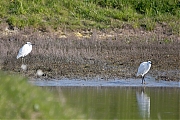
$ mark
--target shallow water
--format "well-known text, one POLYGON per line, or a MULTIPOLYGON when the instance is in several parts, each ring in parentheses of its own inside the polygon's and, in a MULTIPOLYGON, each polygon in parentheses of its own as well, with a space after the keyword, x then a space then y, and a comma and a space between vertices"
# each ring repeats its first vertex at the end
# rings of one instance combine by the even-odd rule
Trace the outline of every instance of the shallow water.
POLYGON ((146 79, 146 84, 141 85, 142 80, 140 79, 110 79, 106 80, 102 79, 93 79, 89 80, 81 79, 70 79, 66 78, 59 80, 43 80, 39 79, 31 80, 29 82, 38 86, 119 86, 136 87, 142 86, 151 87, 180 87, 180 82, 174 81, 168 81, 158 80, 158 81, 150 77, 149 77, 147 78, 146 79))
POLYGON ((34 80, 30 80, 29 82, 38 86, 44 86, 42 87, 56 92, 67 104, 81 112, 88 118, 95 119, 179 119, 179 102, 179 98, 180 86, 179 82, 171 81, 157 81, 151 78, 146 78, 146 84, 144 85, 141 84, 141 79, 113 79, 109 80, 97 79, 90 80, 74 79, 69 79, 65 78, 60 80, 42 80, 38 79, 34 80))
POLYGON ((55 91, 56 93, 61 94, 60 96, 64 98, 65 102, 66 103, 77 110, 83 113, 87 118, 96 119, 179 119, 179 94, 180 90, 179 88, 165 87, 118 87, 120 86, 112 87, 99 86, 97 87, 71 87, 73 86, 68 87, 64 87, 60 86, 62 87, 45 87, 46 89, 50 89, 51 91, 55 91))

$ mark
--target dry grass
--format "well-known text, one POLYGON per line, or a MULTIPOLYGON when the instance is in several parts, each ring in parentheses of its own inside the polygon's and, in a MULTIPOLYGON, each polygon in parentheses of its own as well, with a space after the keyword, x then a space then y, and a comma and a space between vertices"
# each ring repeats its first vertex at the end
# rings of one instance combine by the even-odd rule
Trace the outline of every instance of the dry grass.
POLYGON ((132 30, 128 28, 128 29, 109 31, 98 31, 94 30, 87 32, 82 32, 78 33, 78 35, 73 32, 45 33, 39 32, 35 32, 31 29, 27 29, 10 34, 1 36, 0 49, 1 54, 0 58, 1 64, 1 69, 5 71, 13 71, 18 73, 22 73, 30 77, 36 77, 36 71, 40 68, 46 75, 44 76, 48 78, 75 77, 84 77, 86 78, 99 76, 105 78, 109 78, 118 77, 122 78, 135 77, 139 64, 144 61, 151 60, 153 65, 150 74, 154 76, 158 79, 171 80, 179 80, 179 69, 180 63, 179 58, 179 51, 180 47, 179 40, 178 36, 173 35, 169 35, 161 33, 156 33, 157 31, 148 32, 132 30), (37 44, 33 48, 32 52, 25 58, 28 69, 26 72, 22 72, 21 67, 21 60, 16 58, 17 53, 20 47, 27 41, 32 41, 30 42, 37 44))

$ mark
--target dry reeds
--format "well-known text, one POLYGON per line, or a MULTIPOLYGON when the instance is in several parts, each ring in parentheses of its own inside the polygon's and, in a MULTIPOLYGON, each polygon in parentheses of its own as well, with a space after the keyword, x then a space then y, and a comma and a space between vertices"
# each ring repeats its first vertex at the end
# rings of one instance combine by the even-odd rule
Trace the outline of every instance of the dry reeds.
POLYGON ((93 77, 97 76, 106 77, 121 77, 125 78, 130 77, 135 77, 139 64, 144 61, 151 60, 153 65, 150 73, 154 75, 159 77, 164 76, 164 71, 168 79, 179 79, 178 75, 180 62, 179 61, 179 50, 180 46, 179 41, 175 38, 167 38, 156 36, 122 36, 117 33, 110 36, 105 36, 100 38, 95 30, 89 38, 79 38, 73 35, 69 36, 66 38, 61 38, 57 35, 51 34, 42 35, 41 33, 35 32, 21 35, 21 33, 1 37, 0 45, 0 49, 1 57, 0 55, 1 65, 1 69, 10 71, 21 72, 20 65, 21 67, 21 60, 17 60, 16 56, 19 49, 25 42, 29 41, 36 44, 33 48, 32 52, 27 56, 25 61, 28 67, 28 72, 25 73, 29 76, 34 77, 37 70, 40 69, 50 78, 67 77, 93 77))

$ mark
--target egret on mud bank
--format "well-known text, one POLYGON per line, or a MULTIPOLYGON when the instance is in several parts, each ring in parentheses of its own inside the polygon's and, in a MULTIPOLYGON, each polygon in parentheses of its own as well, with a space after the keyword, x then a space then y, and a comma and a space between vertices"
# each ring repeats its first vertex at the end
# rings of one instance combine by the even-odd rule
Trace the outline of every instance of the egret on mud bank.
POLYGON ((141 75, 142 77, 142 85, 144 80, 144 85, 145 83, 145 78, 144 78, 146 73, 150 70, 151 66, 151 61, 147 61, 149 62, 142 62, 139 67, 138 69, 137 76, 141 75))
POLYGON ((16 58, 18 59, 18 58, 22 57, 22 62, 23 60, 23 58, 29 54, 32 50, 32 45, 35 45, 30 42, 28 42, 22 46, 22 49, 21 47, 16 58))

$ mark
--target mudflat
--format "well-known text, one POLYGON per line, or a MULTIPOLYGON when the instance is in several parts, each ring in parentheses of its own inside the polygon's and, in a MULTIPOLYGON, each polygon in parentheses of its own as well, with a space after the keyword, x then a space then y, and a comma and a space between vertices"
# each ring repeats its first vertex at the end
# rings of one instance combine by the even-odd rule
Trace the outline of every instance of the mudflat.
POLYGON ((62 30, 50 32, 44 31, 39 31, 32 29, 26 28, 22 30, 17 29, 0 31, 0 49, 1 53, 0 60, 0 69, 3 71, 8 71, 14 73, 19 73, 24 75, 28 77, 38 78, 37 74, 37 70, 42 70, 43 72, 42 79, 47 78, 48 79, 55 78, 57 79, 62 77, 71 78, 79 78, 83 77, 90 78, 98 76, 105 78, 135 78, 138 66, 142 62, 150 60, 152 61, 152 66, 148 74, 158 79, 163 80, 171 80, 176 81, 180 80, 179 70, 180 62, 180 53, 179 55, 180 47, 180 39, 179 35, 175 34, 171 30, 161 26, 156 28, 152 31, 148 31, 141 29, 134 29, 127 26, 121 29, 101 30, 92 29, 88 30, 70 31, 62 30), (16 59, 18 51, 27 41, 35 44, 32 51, 29 55, 25 57, 25 63, 22 64, 27 65, 27 70, 23 71, 21 68, 22 63, 21 59, 16 59))

